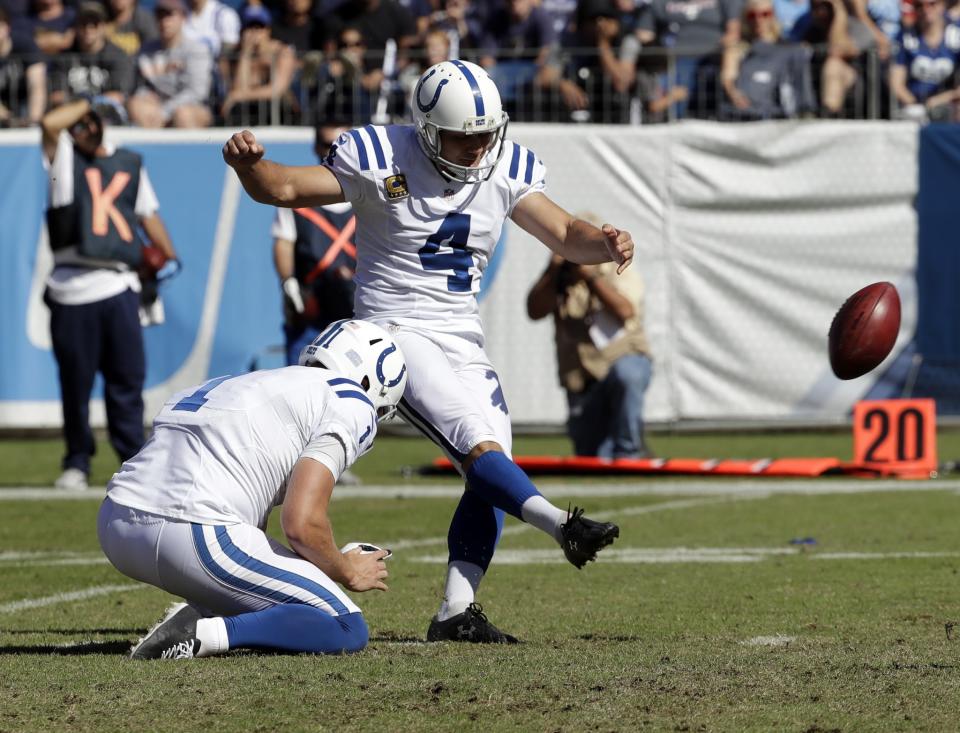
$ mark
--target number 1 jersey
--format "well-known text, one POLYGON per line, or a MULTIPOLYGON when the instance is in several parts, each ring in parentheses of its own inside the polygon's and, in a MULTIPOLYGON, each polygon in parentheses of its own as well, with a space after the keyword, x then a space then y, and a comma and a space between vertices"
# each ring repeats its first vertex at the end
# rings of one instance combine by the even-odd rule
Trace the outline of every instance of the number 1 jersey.
POLYGON ((108 494, 115 503, 171 518, 207 524, 245 523, 263 527, 272 507, 283 502, 290 473, 300 457, 309 457, 326 465, 337 479, 341 467, 348 467, 371 448, 377 427, 374 406, 360 386, 335 372, 320 368, 294 366, 214 379, 171 396, 153 421, 153 434, 138 454, 124 463, 108 484, 108 494), (342 451, 332 461, 327 448, 331 437, 342 451))
POLYGON ((504 221, 524 196, 544 189, 545 167, 530 150, 511 141, 504 141, 504 153, 488 180, 473 184, 444 178, 420 147, 414 126, 368 126, 343 133, 323 163, 337 176, 346 197, 357 213, 356 243, 358 256, 355 303, 356 317, 448 332, 480 331, 477 300, 481 279, 499 239, 504 221))

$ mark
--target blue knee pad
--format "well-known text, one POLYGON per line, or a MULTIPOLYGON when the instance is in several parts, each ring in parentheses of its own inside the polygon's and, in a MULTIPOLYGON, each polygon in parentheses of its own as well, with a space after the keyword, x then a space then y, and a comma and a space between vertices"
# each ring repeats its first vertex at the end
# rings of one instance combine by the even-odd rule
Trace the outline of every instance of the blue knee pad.
POLYGON ((370 633, 361 612, 333 616, 316 607, 304 604, 280 604, 263 610, 224 618, 230 648, 256 648, 286 651, 335 654, 361 651, 367 644, 370 633))
POLYGON ((468 562, 478 566, 486 572, 495 551, 504 522, 504 512, 481 499, 475 492, 468 489, 462 496, 450 525, 448 536, 449 562, 458 561, 468 562))
POLYGON ((540 494, 523 470, 501 451, 487 451, 473 461, 466 473, 466 478, 470 491, 476 492, 479 497, 488 503, 522 520, 521 507, 527 499, 540 494))

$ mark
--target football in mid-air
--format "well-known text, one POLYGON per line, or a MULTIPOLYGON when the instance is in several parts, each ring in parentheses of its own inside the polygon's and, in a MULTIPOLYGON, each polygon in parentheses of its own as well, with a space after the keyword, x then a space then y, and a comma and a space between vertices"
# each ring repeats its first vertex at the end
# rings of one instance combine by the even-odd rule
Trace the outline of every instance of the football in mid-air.
POLYGON ((846 300, 834 317, 829 332, 829 357, 832 370, 838 378, 846 380, 857 378, 869 372, 881 363, 892 350, 899 331, 901 319, 901 308, 899 294, 891 282, 878 282, 860 289, 846 300))

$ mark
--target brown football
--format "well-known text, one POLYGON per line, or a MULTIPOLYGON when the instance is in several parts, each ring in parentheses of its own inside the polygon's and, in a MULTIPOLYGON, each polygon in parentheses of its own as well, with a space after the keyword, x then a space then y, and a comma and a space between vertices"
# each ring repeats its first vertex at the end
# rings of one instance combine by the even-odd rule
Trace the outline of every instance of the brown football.
POLYGON ((829 357, 832 370, 838 378, 846 380, 853 379, 868 373, 883 361, 893 348, 899 331, 901 319, 901 307, 899 294, 891 282, 879 282, 867 286, 850 296, 835 315, 829 331, 829 357))
POLYGON ((140 272, 143 277, 149 278, 156 274, 163 266, 167 262, 167 257, 159 248, 149 245, 144 245, 141 249, 141 259, 140 272))

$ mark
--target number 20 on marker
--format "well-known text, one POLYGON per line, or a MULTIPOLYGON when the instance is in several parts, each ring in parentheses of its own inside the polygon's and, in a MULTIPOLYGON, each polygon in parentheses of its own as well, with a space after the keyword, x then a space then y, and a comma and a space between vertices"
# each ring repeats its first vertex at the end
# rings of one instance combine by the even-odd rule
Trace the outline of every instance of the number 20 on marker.
POLYGON ((937 467, 936 432, 936 414, 935 401, 931 399, 894 399, 875 401, 861 401, 855 405, 853 414, 854 458, 855 463, 884 468, 905 477, 928 477, 935 474, 937 467))

